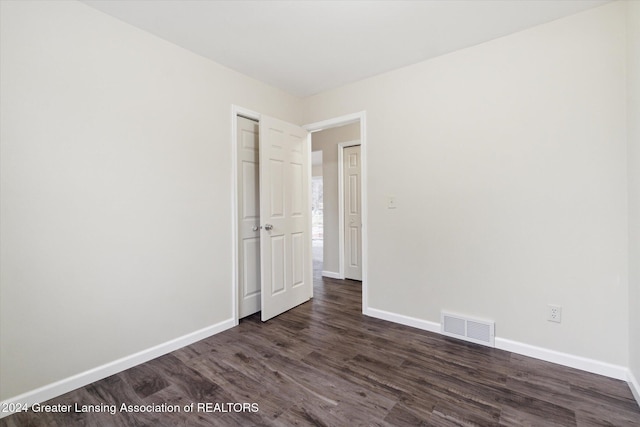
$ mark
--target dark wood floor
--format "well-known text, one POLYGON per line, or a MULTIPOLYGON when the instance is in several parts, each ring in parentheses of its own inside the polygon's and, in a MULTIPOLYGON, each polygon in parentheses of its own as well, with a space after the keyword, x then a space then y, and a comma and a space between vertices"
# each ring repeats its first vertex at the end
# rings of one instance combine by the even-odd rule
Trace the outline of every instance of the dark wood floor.
POLYGON ((362 316, 360 282, 321 279, 316 271, 314 299, 264 324, 255 315, 243 320, 237 327, 52 400, 47 404, 80 405, 118 405, 117 415, 101 413, 44 414, 20 413, 0 420, 0 426, 248 426, 259 425, 282 426, 298 425, 359 426, 640 426, 640 411, 626 383, 498 350, 453 340, 434 334, 362 316), (182 408, 191 403, 257 403, 259 412, 130 413, 119 412, 121 403, 142 405, 157 404, 178 405, 182 408))

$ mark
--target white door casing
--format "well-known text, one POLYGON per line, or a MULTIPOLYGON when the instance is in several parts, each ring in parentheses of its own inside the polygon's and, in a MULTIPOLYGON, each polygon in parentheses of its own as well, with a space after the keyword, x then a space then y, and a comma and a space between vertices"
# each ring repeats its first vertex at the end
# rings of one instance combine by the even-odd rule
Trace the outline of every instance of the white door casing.
POLYGON ((261 273, 261 319, 265 321, 310 299, 312 290, 312 279, 310 201, 309 193, 310 183, 310 147, 307 131, 300 127, 263 115, 260 120, 260 142, 259 159, 260 181, 260 222, 262 227, 260 231, 261 273))
POLYGON ((356 145, 343 148, 342 165, 343 182, 344 230, 344 257, 344 274, 345 278, 356 280, 362 280, 362 246, 361 185, 361 156, 360 145, 356 145))
POLYGON ((239 264, 238 272, 239 294, 239 318, 243 318, 259 311, 261 303, 260 294, 261 285, 260 280, 260 233, 259 228, 260 220, 259 177, 259 122, 237 116, 237 180, 238 196, 237 200, 238 226, 238 256, 239 264))

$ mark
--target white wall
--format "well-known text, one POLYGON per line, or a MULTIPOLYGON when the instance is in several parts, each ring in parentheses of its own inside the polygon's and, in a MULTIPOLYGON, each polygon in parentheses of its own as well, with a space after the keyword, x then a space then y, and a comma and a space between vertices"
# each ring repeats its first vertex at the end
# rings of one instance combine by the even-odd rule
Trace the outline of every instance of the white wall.
POLYGON ((298 123, 299 99, 236 73, 77 2, 2 2, 1 7, 1 207, 0 368, 2 400, 231 318, 232 250, 230 113, 231 103, 298 123))
MULTIPOLYGON (((629 0, 627 13, 628 49, 627 61, 628 91, 628 107, 627 111, 628 127, 628 160, 629 182, 629 291, 630 335, 630 368, 636 380, 636 386, 640 386, 640 243, 640 2, 629 0)), ((640 389, 636 389, 636 397, 640 404, 640 389)))
POLYGON ((323 271, 339 274, 339 225, 338 174, 338 143, 360 140, 360 123, 354 123, 347 125, 312 133, 312 151, 322 151, 323 189, 323 271))
POLYGON ((495 320, 499 337, 628 367, 629 314, 627 272, 627 211, 625 69, 625 3, 613 3, 483 44, 333 90, 305 99, 305 124, 363 110, 367 112, 369 307, 437 323, 442 309, 495 320), (560 325, 546 321, 548 303, 563 306, 563 320, 560 325), (398 209, 388 210, 385 206, 386 195, 396 195, 398 209))

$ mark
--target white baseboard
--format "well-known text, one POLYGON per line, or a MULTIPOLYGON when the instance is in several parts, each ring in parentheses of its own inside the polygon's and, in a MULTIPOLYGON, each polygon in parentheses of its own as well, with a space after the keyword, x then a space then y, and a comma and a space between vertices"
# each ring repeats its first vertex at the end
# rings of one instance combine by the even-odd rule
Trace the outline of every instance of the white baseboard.
POLYGON ((628 377, 628 382, 633 395, 639 406, 640 406, 640 383, 631 370, 629 370, 628 377))
POLYGON ((408 326, 414 327, 419 329, 437 333, 440 333, 440 324, 433 322, 424 320, 378 309, 367 307, 363 309, 363 314, 372 317, 397 323, 408 326))
POLYGON ((629 371, 627 367, 612 364, 571 354, 556 351, 502 338, 495 338, 496 348, 538 359, 581 370, 621 380, 627 380, 629 371))
MULTIPOLYGON (((531 345, 496 337, 495 340, 495 348, 554 363, 561 365, 578 369, 621 380, 627 381, 630 377, 635 381, 628 368, 623 366, 615 365, 600 361, 531 345)), ((440 324, 435 322, 419 319, 382 310, 367 307, 362 311, 365 315, 397 323, 440 334, 440 324)), ((631 388, 638 400, 637 394, 640 389, 636 380, 631 388), (636 388, 635 392, 632 387, 636 388)))
MULTIPOLYGON (((233 327, 237 324, 233 318, 188 334, 128 356, 119 359, 53 383, 0 402, 0 408, 13 407, 17 404, 30 406, 36 403, 40 403, 87 385, 163 355, 211 336, 233 327)), ((0 412, 0 418, 7 416, 14 412, 0 412)))
MULTIPOLYGON (((130 368, 231 328, 237 324, 233 319, 229 319, 145 350, 92 369, 0 402, 0 407, 11 407, 15 404, 25 404, 29 406, 48 400, 130 368)), ((566 366, 621 380, 627 381, 636 400, 640 406, 640 383, 630 370, 625 367, 530 345, 502 338, 495 337, 496 348, 566 366)), ((430 332, 440 333, 440 324, 425 320, 373 308, 365 307, 363 313, 368 316, 401 324, 430 332)), ((0 412, 0 419, 9 415, 13 412, 0 412)))
POLYGON ((322 271, 322 276, 325 277, 337 279, 341 279, 340 280, 344 279, 340 274, 336 272, 326 271, 322 271))

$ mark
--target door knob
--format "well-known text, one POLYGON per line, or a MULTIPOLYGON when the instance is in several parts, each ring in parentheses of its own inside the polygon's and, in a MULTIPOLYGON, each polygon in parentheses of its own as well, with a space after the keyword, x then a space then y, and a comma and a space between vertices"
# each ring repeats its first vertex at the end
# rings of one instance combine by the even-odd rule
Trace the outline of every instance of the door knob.
POLYGON ((252 231, 255 231, 253 232, 257 231, 263 227, 259 226, 253 226, 252 229, 252 231))
POLYGON ((265 224, 264 229, 267 231, 269 231, 273 229, 273 225, 269 224, 265 224))

